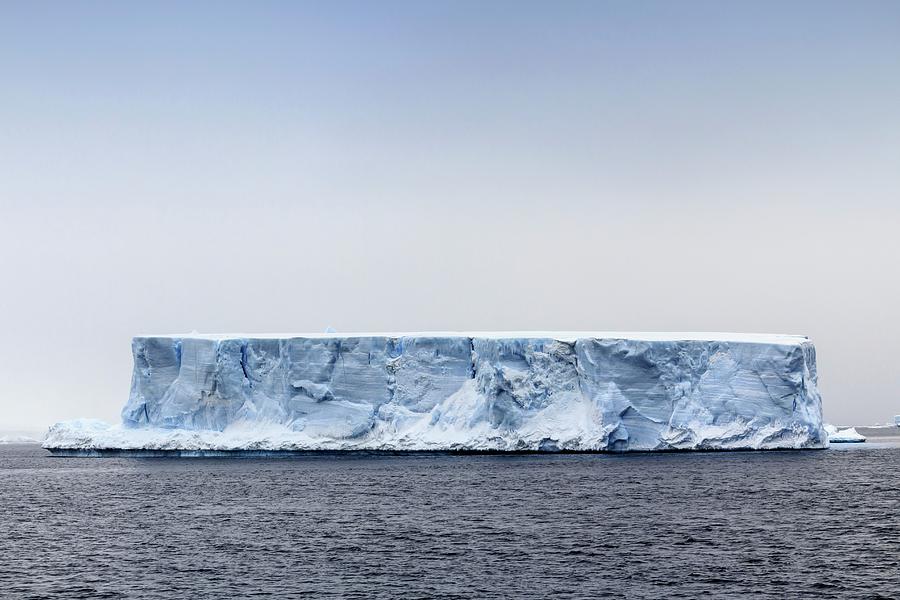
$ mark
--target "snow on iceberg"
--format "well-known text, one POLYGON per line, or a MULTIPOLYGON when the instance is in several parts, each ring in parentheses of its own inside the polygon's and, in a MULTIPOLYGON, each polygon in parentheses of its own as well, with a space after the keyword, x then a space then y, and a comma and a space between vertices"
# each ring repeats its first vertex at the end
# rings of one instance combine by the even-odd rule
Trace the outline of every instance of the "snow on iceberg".
POLYGON ((134 367, 131 393, 118 426, 86 419, 52 426, 43 446, 52 450, 312 450, 623 451, 721 449, 823 448, 827 445, 817 381, 814 345, 803 336, 736 334, 573 333, 442 333, 325 335, 176 335, 135 337, 132 344, 134 367))

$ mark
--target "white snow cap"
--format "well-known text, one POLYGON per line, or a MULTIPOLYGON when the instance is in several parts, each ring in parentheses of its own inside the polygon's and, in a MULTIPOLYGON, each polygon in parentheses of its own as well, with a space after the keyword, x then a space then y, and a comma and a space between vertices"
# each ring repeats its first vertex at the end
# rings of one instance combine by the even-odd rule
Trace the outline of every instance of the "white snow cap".
POLYGON ((493 339, 550 339, 568 342, 572 342, 578 339, 620 339, 640 341, 703 341, 757 343, 787 345, 795 345, 810 341, 807 336, 791 334, 709 332, 628 332, 606 331, 421 331, 399 332, 352 332, 338 333, 329 326, 324 333, 200 333, 195 331, 185 334, 144 334, 135 336, 141 338, 161 337, 170 338, 190 338, 215 340, 232 339, 279 339, 302 338, 308 339, 385 337, 386 338, 414 337, 419 338, 470 338, 493 339))

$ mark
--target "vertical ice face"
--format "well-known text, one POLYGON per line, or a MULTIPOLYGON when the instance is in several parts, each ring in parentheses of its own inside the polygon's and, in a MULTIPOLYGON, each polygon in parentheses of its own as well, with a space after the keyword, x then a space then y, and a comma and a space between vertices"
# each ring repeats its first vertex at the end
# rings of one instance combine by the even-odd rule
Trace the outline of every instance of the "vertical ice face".
POLYGON ((132 343, 132 350, 134 362, 131 391, 129 400, 122 412, 122 416, 124 424, 150 424, 159 422, 160 401, 178 377, 181 363, 180 351, 181 341, 171 338, 135 338, 132 343))
POLYGON ((260 441, 263 446, 309 448, 557 450, 645 450, 709 448, 822 447, 825 443, 812 342, 795 336, 672 334, 420 334, 396 335, 248 337, 232 336, 141 337, 133 339, 134 371, 130 398, 122 413, 125 430, 147 432, 199 432, 200 437, 241 429, 278 429, 280 437, 260 441))
POLYGON ((410 337, 401 337, 393 347, 393 351, 387 363, 387 369, 392 378, 393 392, 391 400, 404 409, 417 413, 424 413, 429 411, 460 389, 464 382, 473 377, 473 352, 472 341, 468 338, 410 337))
POLYGON ((752 431, 765 431, 775 424, 785 424, 767 435, 794 435, 793 431, 785 433, 786 424, 807 424, 814 429, 813 437, 820 437, 821 419, 821 402, 816 389, 814 365, 810 370, 808 361, 814 361, 811 344, 782 345, 751 343, 688 341, 660 342, 584 339, 576 342, 584 391, 604 413, 604 422, 619 423, 607 438, 610 449, 628 449, 634 439, 645 440, 661 434, 664 441, 677 446, 680 441, 689 439, 703 445, 707 434, 714 434, 710 444, 720 443, 738 423, 752 431))
POLYGON ((477 339, 473 340, 474 354, 474 376, 477 392, 488 400, 488 421, 493 426, 505 429, 518 427, 530 416, 547 408, 556 402, 561 402, 579 395, 580 384, 577 372, 573 345, 551 339, 528 338, 494 339, 477 339))
POLYGON ((285 405, 287 419, 283 422, 295 430, 318 436, 353 438, 364 434, 372 428, 378 408, 391 399, 390 376, 386 366, 395 345, 389 338, 361 337, 335 340, 284 340, 286 356, 292 359, 286 368, 290 374, 289 386, 281 400, 285 405))

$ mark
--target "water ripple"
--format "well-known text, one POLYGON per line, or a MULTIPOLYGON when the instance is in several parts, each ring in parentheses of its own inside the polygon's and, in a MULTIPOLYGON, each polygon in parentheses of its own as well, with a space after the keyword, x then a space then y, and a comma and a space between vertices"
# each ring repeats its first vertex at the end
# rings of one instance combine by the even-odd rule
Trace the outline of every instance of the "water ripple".
POLYGON ((16 598, 195 598, 308 596, 320 598, 438 598, 583 597, 673 598, 898 597, 900 588, 900 446, 887 444, 869 450, 608 456, 586 455, 464 456, 307 456, 285 459, 223 459, 53 458, 36 446, 0 446, 0 595, 16 598))

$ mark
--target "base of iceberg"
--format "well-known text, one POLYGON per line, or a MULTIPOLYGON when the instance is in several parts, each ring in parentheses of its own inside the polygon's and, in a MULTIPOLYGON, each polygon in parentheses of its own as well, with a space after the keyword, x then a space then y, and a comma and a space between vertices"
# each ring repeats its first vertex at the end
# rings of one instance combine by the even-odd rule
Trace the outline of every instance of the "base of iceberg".
POLYGON ((58 454, 130 451, 206 454, 219 452, 402 451, 512 452, 710 450, 821 448, 827 446, 812 343, 802 336, 731 334, 496 333, 492 334, 420 333, 416 334, 302 335, 280 336, 203 335, 137 337, 133 340, 134 370, 131 393, 119 426, 86 419, 54 424, 43 445, 58 454))

